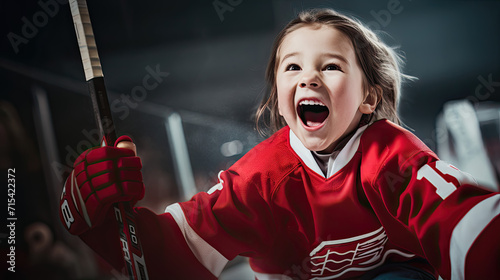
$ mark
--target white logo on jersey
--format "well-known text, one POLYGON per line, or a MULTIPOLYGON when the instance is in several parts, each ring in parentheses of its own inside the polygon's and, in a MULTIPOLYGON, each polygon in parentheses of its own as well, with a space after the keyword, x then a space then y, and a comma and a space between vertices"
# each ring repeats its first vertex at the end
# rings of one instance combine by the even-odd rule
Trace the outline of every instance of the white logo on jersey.
POLYGON ((383 227, 380 228, 372 232, 354 237, 345 239, 329 241, 324 241, 310 253, 311 275, 315 277, 314 279, 333 279, 341 276, 349 271, 368 271, 382 264, 389 253, 397 253, 409 258, 415 255, 405 253, 395 250, 388 250, 384 252, 384 247, 388 239, 383 227))

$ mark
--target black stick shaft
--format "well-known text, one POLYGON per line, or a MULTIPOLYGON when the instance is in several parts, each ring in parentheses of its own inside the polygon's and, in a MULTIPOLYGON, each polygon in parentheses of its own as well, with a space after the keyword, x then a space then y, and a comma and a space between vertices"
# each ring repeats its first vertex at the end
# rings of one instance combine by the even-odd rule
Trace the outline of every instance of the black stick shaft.
POLYGON ((105 85, 103 77, 95 77, 87 82, 92 101, 93 109, 95 116, 96 123, 101 134, 104 138, 106 143, 102 143, 101 146, 106 145, 113 145, 117 138, 114 123, 112 117, 105 85))

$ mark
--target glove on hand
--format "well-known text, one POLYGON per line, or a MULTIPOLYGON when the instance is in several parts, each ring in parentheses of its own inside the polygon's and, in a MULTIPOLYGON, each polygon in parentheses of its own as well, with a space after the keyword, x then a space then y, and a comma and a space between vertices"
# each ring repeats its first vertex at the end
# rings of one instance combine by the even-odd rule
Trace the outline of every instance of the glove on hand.
POLYGON ((121 136, 115 143, 115 148, 110 146, 91 148, 80 155, 73 164, 74 169, 67 179, 61 196, 60 211, 60 217, 63 223, 72 234, 78 235, 99 224, 104 220, 106 214, 113 204, 117 202, 128 201, 132 206, 144 196, 144 187, 141 170, 142 166, 140 158, 135 155, 135 151, 125 148, 116 148, 117 144, 122 141, 133 141, 127 136, 121 136))

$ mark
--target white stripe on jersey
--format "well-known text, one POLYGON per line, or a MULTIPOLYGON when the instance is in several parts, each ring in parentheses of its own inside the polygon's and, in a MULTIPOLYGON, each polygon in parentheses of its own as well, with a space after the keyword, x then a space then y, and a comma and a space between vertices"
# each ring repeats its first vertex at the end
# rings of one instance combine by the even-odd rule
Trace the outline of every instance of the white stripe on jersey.
POLYGON ((473 207, 461 220, 455 227, 452 233, 450 244, 450 246, 451 280, 464 279, 465 275, 465 264, 467 253, 477 237, 483 230, 496 216, 500 214, 500 193, 482 201, 473 207))
POLYGON ((350 162, 357 150, 359 146, 361 136, 368 126, 369 125, 364 126, 359 128, 348 142, 342 149, 333 163, 334 164, 329 164, 330 170, 328 170, 328 177, 332 176, 350 162))
POLYGON ((289 137, 290 141, 290 145, 295 152, 302 160, 305 164, 308 167, 318 174, 324 177, 325 177, 321 169, 315 160, 310 150, 307 149, 293 132, 290 128, 289 137))
POLYGON ((189 247, 198 260, 215 276, 218 277, 229 260, 226 258, 208 243, 199 236, 189 225, 179 204, 175 202, 175 204, 168 206, 165 211, 171 214, 175 220, 181 231, 189 247))

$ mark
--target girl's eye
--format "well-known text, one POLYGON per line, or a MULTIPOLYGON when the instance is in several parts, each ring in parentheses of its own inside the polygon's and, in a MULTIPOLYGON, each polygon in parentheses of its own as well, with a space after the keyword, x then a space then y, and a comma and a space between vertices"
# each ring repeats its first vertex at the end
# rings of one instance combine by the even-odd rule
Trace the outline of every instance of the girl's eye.
POLYGON ((287 66, 286 71, 296 71, 301 70, 299 66, 296 64, 291 64, 287 66))
POLYGON ((337 70, 342 71, 342 69, 340 68, 341 67, 335 64, 330 64, 326 66, 325 69, 327 71, 333 71, 337 70))

